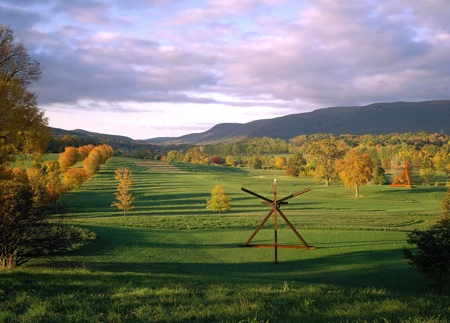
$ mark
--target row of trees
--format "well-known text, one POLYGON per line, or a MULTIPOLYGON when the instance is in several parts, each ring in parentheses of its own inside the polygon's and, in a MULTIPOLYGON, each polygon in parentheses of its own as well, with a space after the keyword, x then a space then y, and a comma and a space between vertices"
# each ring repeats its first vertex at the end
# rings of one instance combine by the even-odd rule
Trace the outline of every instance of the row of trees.
POLYGON ((64 152, 59 155, 58 162, 63 173, 64 171, 64 183, 68 190, 70 190, 76 187, 80 187, 88 178, 98 172, 101 165, 105 164, 108 159, 113 155, 114 151, 110 145, 100 145, 95 147, 92 145, 86 145, 77 148, 73 147, 66 147, 64 152), (83 167, 71 167, 78 162, 83 162, 83 167))

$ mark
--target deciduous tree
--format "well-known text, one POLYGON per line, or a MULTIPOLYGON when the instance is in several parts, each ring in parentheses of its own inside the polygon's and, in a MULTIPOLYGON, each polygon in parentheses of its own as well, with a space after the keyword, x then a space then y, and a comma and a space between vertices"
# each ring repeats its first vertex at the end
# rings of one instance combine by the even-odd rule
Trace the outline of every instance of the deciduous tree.
POLYGON ((300 175, 300 174, 304 169, 306 164, 306 160, 305 159, 301 153, 294 153, 289 159, 287 162, 286 173, 286 175, 295 177, 300 175))
POLYGON ((73 165, 78 162, 80 156, 79 149, 74 147, 66 147, 64 152, 59 155, 58 161, 60 166, 60 170, 63 172, 67 171, 73 165))
POLYGON ((275 158, 275 165, 274 165, 276 169, 283 169, 287 164, 287 159, 284 157, 280 156, 275 158))
POLYGON ((211 199, 207 199, 207 209, 213 211, 221 213, 230 210, 231 206, 230 207, 231 198, 228 197, 225 192, 222 186, 220 185, 216 185, 211 191, 211 199))
POLYGON ((83 162, 83 167, 88 175, 90 176, 95 174, 96 173, 97 173, 100 168, 100 163, 94 157, 88 156, 83 162))
POLYGON ((256 155, 253 156, 253 157, 249 159, 249 165, 255 169, 261 169, 263 164, 260 156, 256 155))
POLYGON ((204 157, 202 152, 200 148, 196 146, 192 148, 191 148, 187 151, 185 156, 183 160, 184 162, 197 163, 197 164, 202 163, 203 157, 204 157))
POLYGON ((424 156, 421 163, 420 164, 419 174, 425 185, 429 185, 430 181, 432 180, 436 173, 436 169, 434 163, 430 157, 426 156, 424 156))
POLYGON ((230 165, 231 166, 236 166, 236 161, 234 156, 232 155, 228 155, 226 158, 226 164, 230 165))
POLYGON ((89 178, 89 175, 84 168, 71 168, 65 172, 64 176, 64 180, 63 182, 67 189, 67 190, 71 190, 75 188, 81 187, 84 182, 89 178))
POLYGON ((368 183, 372 179, 374 163, 369 155, 365 153, 361 153, 357 148, 353 148, 345 155, 344 159, 337 161, 336 166, 340 176, 343 181, 346 188, 355 187, 355 197, 359 197, 359 186, 368 183))
POLYGON ((0 165, 13 161, 18 154, 32 154, 36 156, 45 151, 47 144, 50 138, 50 133, 44 113, 37 105, 35 93, 30 92, 29 87, 40 79, 42 67, 39 62, 33 59, 29 56, 25 47, 22 43, 15 40, 13 30, 0 24, 0 165))
POLYGON ((180 150, 172 150, 167 153, 167 158, 166 160, 170 162, 173 161, 178 162, 182 162, 184 158, 184 155, 182 151, 180 150))
POLYGON ((43 172, 45 176, 45 188, 47 196, 49 203, 55 202, 67 191, 63 184, 61 180, 61 173, 59 167, 59 163, 56 161, 46 161, 43 167, 43 172))
POLYGON ((332 139, 324 139, 313 143, 308 147, 307 152, 316 162, 316 168, 314 172, 314 178, 318 181, 324 181, 326 186, 330 186, 332 181, 338 179, 338 174, 335 168, 335 162, 340 158, 345 155, 347 148, 345 144, 339 141, 332 139))
POLYGON ((126 215, 127 211, 132 209, 135 207, 131 205, 135 199, 130 192, 131 187, 132 183, 131 171, 125 167, 121 167, 115 171, 115 179, 119 181, 118 185, 117 190, 114 194, 116 197, 116 201, 113 202, 111 206, 114 206, 124 211, 124 219, 126 219, 126 215))

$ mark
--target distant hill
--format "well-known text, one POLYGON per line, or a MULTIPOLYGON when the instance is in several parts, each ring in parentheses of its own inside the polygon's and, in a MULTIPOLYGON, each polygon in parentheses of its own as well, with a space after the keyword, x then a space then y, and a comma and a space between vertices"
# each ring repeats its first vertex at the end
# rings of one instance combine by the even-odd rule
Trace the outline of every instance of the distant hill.
POLYGON ((130 138, 125 136, 122 136, 98 133, 94 132, 91 132, 79 129, 73 130, 67 130, 56 128, 51 128, 52 131, 54 135, 58 136, 62 136, 66 135, 71 136, 75 135, 76 136, 94 139, 98 141, 105 140, 113 140, 120 141, 131 142, 134 140, 130 138))
POLYGON ((287 140, 302 134, 314 134, 318 133, 337 134, 375 134, 398 133, 426 131, 432 133, 438 133, 442 131, 450 135, 450 100, 441 100, 439 101, 376 103, 365 106, 337 107, 324 108, 305 113, 293 114, 271 119, 257 120, 243 124, 237 123, 227 123, 219 124, 204 132, 185 135, 180 137, 166 138, 156 138, 143 140, 139 142, 153 144, 195 144, 225 142, 231 142, 254 137, 264 137, 279 138, 287 140))
POLYGON ((264 137, 279 138, 287 140, 302 134, 314 134, 318 133, 337 134, 378 134, 416 132, 425 131, 431 133, 438 133, 442 131, 446 134, 450 134, 450 100, 441 100, 439 101, 376 103, 365 106, 341 107, 334 107, 319 109, 311 112, 287 115, 282 117, 258 120, 246 123, 221 123, 202 133, 195 133, 177 137, 163 137, 144 140, 134 140, 128 137, 90 132, 83 130, 65 130, 52 128, 53 133, 57 136, 69 135, 85 138, 91 142, 102 142, 110 144, 115 148, 121 146, 159 145, 200 144, 226 142, 233 142, 254 137, 264 137))

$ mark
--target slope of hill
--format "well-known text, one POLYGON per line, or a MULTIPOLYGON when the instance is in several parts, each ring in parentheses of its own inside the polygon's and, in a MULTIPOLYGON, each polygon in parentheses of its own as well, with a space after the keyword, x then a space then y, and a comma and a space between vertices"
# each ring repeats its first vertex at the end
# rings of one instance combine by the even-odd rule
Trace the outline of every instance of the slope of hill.
POLYGON ((376 103, 365 106, 323 108, 306 113, 294 114, 272 119, 258 120, 243 124, 235 123, 227 123, 219 124, 204 133, 196 133, 174 138, 156 138, 140 141, 145 143, 162 144, 194 144, 237 141, 247 138, 264 136, 283 139, 287 140, 302 134, 328 133, 333 134, 377 134, 415 132, 424 131, 432 133, 441 132, 450 133, 450 100, 442 100, 438 101, 380 103, 376 103))
POLYGON ((56 128, 51 128, 54 135, 61 136, 66 135, 70 136, 74 135, 76 136, 83 137, 100 140, 113 140, 120 141, 131 142, 134 140, 130 138, 125 136, 122 136, 98 133, 94 132, 91 132, 79 129, 71 130, 67 130, 56 128))

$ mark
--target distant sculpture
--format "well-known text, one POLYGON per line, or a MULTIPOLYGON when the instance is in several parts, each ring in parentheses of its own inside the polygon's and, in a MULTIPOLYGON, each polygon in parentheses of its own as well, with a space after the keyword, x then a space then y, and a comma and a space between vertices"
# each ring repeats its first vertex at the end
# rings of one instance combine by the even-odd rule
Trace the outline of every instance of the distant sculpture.
POLYGON ((405 164, 397 167, 403 169, 403 170, 400 174, 393 182, 390 186, 393 187, 402 187, 411 188, 411 185, 409 173, 409 169, 413 168, 413 166, 409 165, 407 160, 405 160, 405 164))

